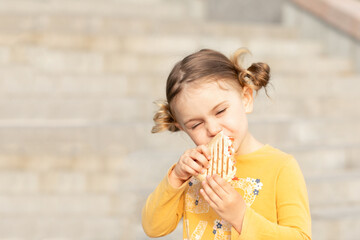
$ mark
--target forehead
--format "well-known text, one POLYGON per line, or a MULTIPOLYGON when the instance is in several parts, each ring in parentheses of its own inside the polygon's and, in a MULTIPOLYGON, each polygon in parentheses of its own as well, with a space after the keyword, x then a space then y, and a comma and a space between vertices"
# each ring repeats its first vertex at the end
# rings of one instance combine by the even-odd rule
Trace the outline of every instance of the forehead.
POLYGON ((203 82, 195 84, 195 83, 186 84, 182 90, 174 99, 171 104, 172 110, 177 118, 185 118, 189 115, 195 115, 208 112, 215 106, 221 102, 226 101, 230 101, 232 96, 236 95, 240 96, 240 89, 234 87, 233 84, 223 81, 213 81, 211 82, 203 82))
POLYGON ((185 100, 192 100, 204 97, 204 98, 211 97, 212 99, 216 99, 216 96, 220 96, 229 92, 233 91, 237 91, 241 96, 241 89, 240 85, 229 80, 218 80, 208 81, 204 80, 206 81, 193 82, 185 84, 181 92, 176 96, 174 100, 178 102, 181 102, 185 100))

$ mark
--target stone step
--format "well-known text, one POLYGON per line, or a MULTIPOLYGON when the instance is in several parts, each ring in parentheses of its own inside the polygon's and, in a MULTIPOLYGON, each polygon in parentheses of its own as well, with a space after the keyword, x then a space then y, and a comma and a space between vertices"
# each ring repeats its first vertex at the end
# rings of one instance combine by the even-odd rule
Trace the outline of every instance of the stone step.
MULTIPOLYGON (((44 47, 29 47, 22 47, 15 56, 9 58, 5 64, 22 64, 27 65, 45 73, 97 74, 102 73, 130 73, 134 74, 140 71, 144 74, 151 73, 155 73, 168 74, 175 63, 183 58, 184 54, 164 55, 158 55, 148 54, 139 55, 127 53, 101 53, 97 52, 61 50, 48 49, 44 47)), ((313 57, 311 61, 306 58, 302 58, 292 57, 291 61, 287 58, 279 58, 271 57, 257 58, 253 57, 252 62, 260 61, 268 63, 273 70, 273 73, 286 74, 308 73, 308 75, 324 73, 331 74, 346 74, 353 73, 353 64, 348 60, 340 58, 328 57, 313 57)))
POLYGON ((251 133, 261 141, 275 144, 283 147, 300 146, 337 146, 341 146, 356 145, 360 144, 360 141, 358 137, 360 132, 360 126, 357 120, 347 119, 345 118, 340 120, 328 119, 300 119, 292 121, 281 120, 275 121, 270 120, 267 123, 265 120, 259 121, 254 120, 249 120, 250 124, 249 127, 251 133))
POLYGON ((27 239, 31 240, 42 239, 55 239, 78 240, 101 239, 126 239, 126 231, 130 230, 131 226, 126 218, 123 218, 115 216, 84 216, 80 217, 68 216, 48 216, 44 217, 36 216, 16 215, 18 216, 3 216, 0 221, 0 227, 1 235, 0 239, 4 240, 13 239, 27 239))
MULTIPOLYGON (((229 32, 219 34, 220 28, 216 24, 200 25, 198 31, 185 35, 178 32, 171 34, 167 31, 156 34, 132 33, 126 32, 126 35, 122 36, 117 35, 112 31, 106 34, 75 33, 47 32, 39 32, 35 30, 27 33, 9 33, 4 30, 0 31, 0 44, 3 55, 11 55, 14 51, 19 52, 23 52, 27 49, 23 49, 19 46, 35 45, 53 48, 82 50, 91 51, 117 51, 144 54, 179 54, 184 55, 202 48, 213 48, 223 52, 228 55, 238 48, 244 46, 255 52, 259 56, 272 56, 276 55, 286 57, 312 56, 323 52, 323 48, 319 43, 312 41, 295 39, 289 39, 285 36, 279 39, 273 36, 272 30, 271 26, 266 28, 263 26, 241 25, 229 32), (210 31, 203 33, 204 26, 210 26, 210 31), (5 46, 12 46, 10 50, 6 49, 5 46), (241 34, 246 30, 247 34, 241 34), (263 32, 263 36, 258 36, 263 32), (273 48, 273 52, 268 50, 273 48)), ((290 31, 284 27, 283 32, 290 31)), ((194 23, 190 24, 194 29, 194 23)))
POLYGON ((2 76, 0 80, 0 95, 4 98, 10 99, 33 98, 37 99, 42 98, 60 99, 73 98, 114 98, 131 99, 136 98, 143 99, 147 99, 151 102, 161 98, 165 95, 165 88, 167 76, 158 74, 148 75, 135 74, 135 75, 119 73, 115 74, 50 74, 42 73, 33 69, 17 67, 12 67, 8 69, 4 67, 0 67, 0 72, 2 76))
POLYGON ((119 45, 121 44, 121 47, 115 47, 115 49, 124 52, 124 53, 129 52, 142 55, 148 54, 153 55, 164 54, 162 55, 173 54, 186 56, 188 54, 203 48, 215 49, 222 52, 226 55, 230 55, 237 49, 241 47, 248 47, 255 56, 262 57, 267 57, 267 56, 280 58, 293 57, 307 57, 319 55, 323 52, 322 46, 317 43, 312 41, 287 39, 258 39, 234 34, 227 36, 222 35, 220 36, 216 34, 212 35, 192 34, 188 36, 180 35, 161 34, 148 36, 130 35, 126 37, 118 39, 119 45), (270 52, 269 47, 274 50, 270 52))
MULTIPOLYGON (((138 146, 152 149, 144 151, 150 156, 165 156, 173 162, 187 149, 194 147, 192 141, 183 133, 174 133, 150 134, 149 130, 142 134, 147 136, 136 136, 140 141, 133 140, 133 135, 123 136, 115 140, 113 136, 103 140, 77 130, 72 131, 77 134, 75 138, 69 134, 50 132, 40 135, 39 131, 35 131, 36 135, 33 134, 32 142, 27 141, 26 132, 15 134, 21 130, 6 131, 16 137, 8 138, 7 142, 1 142, 0 169, 4 171, 20 171, 27 170, 37 172, 51 172, 56 171, 81 172, 85 174, 93 174, 91 179, 97 179, 90 189, 101 190, 100 186, 96 185, 97 182, 104 184, 105 189, 115 189, 117 178, 113 174, 126 175, 127 169, 126 164, 128 153, 140 151, 138 146), (104 171, 109 176, 102 176, 104 171), (97 141, 102 144, 96 145, 97 141), (165 147, 170 149, 165 151, 165 147)), ((266 142, 292 155, 297 159, 302 170, 312 174, 341 169, 360 168, 357 158, 360 150, 359 144, 345 146, 338 144, 315 146, 294 143, 266 142)), ((29 181, 29 189, 39 190, 38 175, 28 177, 34 180, 29 181)), ((79 182, 78 186, 74 186, 80 190, 88 185, 79 182)), ((85 181, 83 177, 74 175, 80 181, 85 181)), ((154 157, 154 161, 158 161, 158 157, 154 157)), ((66 178, 71 180, 71 174, 66 178)), ((22 183, 22 178, 16 182, 22 183)), ((90 181, 86 178, 86 184, 90 181)), ((27 177, 26 173, 23 177, 27 177)))
MULTIPOLYGON (((81 165, 88 163, 85 161, 81 163, 75 161, 67 168, 61 167, 58 165, 51 166, 52 170, 48 168, 46 172, 35 165, 23 165, 24 170, 19 169, 7 170, 3 169, 0 174, 0 194, 6 195, 27 194, 72 194, 77 195, 89 193, 94 194, 117 194, 121 186, 124 176, 121 176, 122 171, 110 168, 109 161, 97 158, 97 171, 89 171, 89 167, 81 165), (58 166, 58 170, 54 168, 58 166)), ((123 162, 119 159, 117 159, 119 165, 123 162)), ((23 160, 23 164, 31 162, 23 160)), ((39 161, 32 161, 35 162, 39 165, 39 161)), ((87 161, 90 165, 93 162, 87 161)))
MULTIPOLYGON (((0 80, 1 89, 0 87, 1 96, 8 97, 14 97, 18 96, 31 97, 31 96, 42 97, 48 95, 54 96, 58 94, 68 97, 72 97, 90 94, 92 96, 105 96, 142 97, 161 98, 165 93, 165 88, 167 73, 162 73, 144 74, 140 72, 128 73, 121 72, 109 74, 101 73, 93 74, 45 73, 32 67, 17 64, 13 66, 5 65, 0 65, 0 70, 2 77, 0 80)), ((274 103, 280 101, 284 97, 292 99, 295 96, 301 96, 305 102, 308 98, 329 98, 325 100, 331 101, 331 98, 339 99, 342 93, 346 91, 346 97, 358 96, 356 89, 360 75, 338 76, 325 74, 320 77, 308 75, 309 76, 297 76, 293 74, 289 74, 276 72, 272 75, 268 89, 268 92, 272 100, 268 99, 264 99, 264 93, 258 96, 258 102, 267 101, 274 103)))
POLYGON ((5 15, 38 15, 55 15, 59 14, 63 16, 70 15, 80 15, 101 17, 102 16, 120 16, 123 18, 161 19, 180 19, 184 18, 197 19, 203 19, 203 9, 202 2, 196 1, 176 2, 178 1, 149 1, 145 2, 121 1, 108 1, 106 5, 99 1, 90 0, 85 3, 84 1, 56 0, 50 2, 38 1, 14 0, 16 1, 5 1, 0 8, 0 14, 5 15))
MULTIPOLYGON (((337 163, 338 159, 329 157, 331 152, 327 152, 321 153, 318 149, 310 150, 304 150, 301 155, 292 150, 280 148, 282 150, 295 156, 301 168, 307 184, 311 206, 315 208, 323 206, 327 204, 349 204, 360 203, 360 197, 355 190, 360 182, 360 168, 354 168, 348 169, 344 167, 344 158, 342 163, 337 163), (313 166, 304 166, 305 154, 313 155, 313 166)), ((124 167, 129 170, 128 178, 123 181, 128 182, 138 183, 146 193, 155 188, 158 182, 162 180, 168 169, 177 162, 184 150, 179 149, 175 151, 163 150, 147 150, 142 149, 129 153, 124 162, 124 167), (154 171, 147 171, 150 167, 154 171), (141 165, 141 170, 137 167, 141 165), (142 176, 140 179, 138 176, 142 176)), ((128 191, 132 186, 128 186, 128 191)), ((336 149, 332 151, 333 154, 336 149)))
MULTIPOLYGON (((21 174, 24 170, 39 173, 59 171, 78 172, 85 174, 90 174, 91 178, 93 191, 99 191, 103 190, 99 184, 104 184, 104 189, 110 189, 115 186, 116 180, 113 174, 117 174, 121 176, 126 176, 126 170, 123 166, 123 160, 126 155, 126 151, 125 146, 121 146, 110 143, 99 150, 87 145, 69 141, 68 147, 66 144, 52 144, 44 145, 44 151, 39 150, 40 146, 35 143, 29 146, 20 147, 14 143, 9 145, 1 144, 0 167, 1 171, 12 171, 16 180, 18 170, 21 174), (98 181, 95 179, 101 179, 98 181)), ((38 180, 38 175, 33 175, 29 173, 25 172, 16 182, 21 185, 26 180, 29 184, 24 190, 25 192, 29 191, 31 192, 38 191, 39 187, 38 180), (29 180, 23 179, 28 177, 29 180)), ((11 188, 12 184, 3 186, 3 188, 12 191, 23 190, 21 186, 17 188, 11 188)), ((78 179, 83 178, 78 176, 78 179)))
POLYGON ((10 62, 11 57, 10 54, 11 56, 11 51, 10 47, 8 47, 0 46, 0 64, 4 64, 10 62))
POLYGON ((179 56, 179 60, 188 54, 203 48, 215 49, 222 52, 226 55, 230 55, 237 49, 241 47, 247 47, 256 57, 279 58, 304 58, 315 57, 323 52, 322 46, 315 42, 302 40, 273 39, 251 40, 249 42, 241 36, 208 36, 192 34, 191 36, 175 35, 171 35, 167 34, 147 36, 129 35, 123 37, 115 36, 107 36, 65 35, 57 34, 28 36, 24 35, 17 36, 11 39, 8 34, 4 33, 0 45, 1 62, 4 63, 13 59, 25 58, 34 52, 39 54, 44 52, 61 51, 65 53, 70 51, 77 52, 105 54, 117 53, 117 55, 129 55, 127 54, 155 56, 157 55, 168 56, 179 56), (278 51, 269 51, 267 48, 278 49, 278 51))
POLYGON ((253 63, 258 61, 267 63, 272 69, 273 73, 280 74, 303 74, 306 76, 310 76, 314 74, 327 74, 331 73, 339 75, 348 75, 355 74, 354 69, 354 63, 350 60, 338 57, 319 56, 309 59, 303 58, 299 58, 291 59, 291 61, 288 59, 262 58, 254 58, 253 63))
MULTIPOLYGON (((104 122, 115 121, 120 123, 137 122, 135 123, 148 122, 152 122, 154 114, 158 109, 154 101, 160 99, 160 95, 156 97, 120 97, 115 91, 109 94, 106 92, 96 92, 78 93, 74 92, 66 93, 56 91, 37 94, 32 92, 4 93, 1 90, 0 105, 1 110, 0 115, 0 125, 4 127, 8 124, 10 125, 36 121, 50 122, 63 121, 87 121, 104 122)), ((257 99, 253 113, 249 115, 249 119, 256 122, 279 121, 297 121, 298 119, 307 118, 315 120, 328 120, 340 122, 345 118, 360 119, 360 112, 348 103, 356 102, 360 102, 360 96, 351 96, 341 97, 337 96, 319 97, 306 97, 302 103, 303 97, 299 96, 279 97, 275 99, 257 99)))
POLYGON ((94 161, 98 158, 108 159, 109 161, 113 161, 124 156, 129 151, 145 147, 150 145, 161 149, 165 146, 170 149, 177 149, 187 145, 183 137, 174 137, 178 134, 166 134, 167 138, 156 137, 150 133, 151 129, 151 125, 147 124, 111 124, 87 125, 81 122, 68 122, 64 121, 46 125, 42 122, 38 123, 34 122, 32 127, 25 126, 21 124, 12 127, 8 126, 0 128, 2 136, 0 143, 2 154, 2 163, 6 168, 7 164, 16 167, 22 167, 21 159, 27 164, 35 165, 43 160, 49 159, 49 162, 44 161, 43 165, 37 167, 47 169, 51 165, 53 160, 70 159, 62 164, 66 165, 71 163, 67 161, 77 161, 82 160, 77 164, 86 164, 86 160, 89 159, 89 171, 96 168, 97 164, 94 161), (7 163, 5 159, 14 159, 15 162, 7 163))
MULTIPOLYGON (((132 54, 119 54, 121 55, 113 54, 104 57, 103 67, 103 71, 113 73, 135 73, 141 70, 144 73, 169 73, 173 66, 185 56, 183 55, 176 55, 168 57, 149 55, 138 57, 132 54)), ((354 68, 351 62, 345 59, 335 58, 330 58, 314 57, 310 62, 300 58, 292 59, 291 68, 290 66, 289 59, 277 59, 273 58, 269 59, 264 58, 258 59, 254 58, 253 62, 258 61, 266 62, 270 65, 274 72, 283 73, 293 73, 293 74, 306 72, 313 67, 312 72, 323 73, 343 74, 348 73, 352 73, 354 68), (297 68, 292 68, 295 64, 297 68)), ((94 66, 93 71, 97 71, 98 61, 97 56, 91 56, 94 60, 84 62, 84 67, 80 65, 80 70, 65 64, 59 69, 58 64, 56 67, 51 63, 49 64, 46 59, 39 59, 33 66, 46 71, 56 71, 60 70, 65 71, 70 67, 69 72, 83 72, 83 69, 88 70, 94 66)), ((55 59, 59 61, 65 61, 69 58, 61 54, 56 55, 55 59)), ((73 56, 69 56, 71 61, 82 60, 82 56, 73 56)))
MULTIPOLYGON (((178 134, 185 137, 176 138, 177 134, 166 133, 155 135, 150 133, 153 124, 149 122, 136 123, 102 122, 78 121, 74 120, 70 121, 26 121, 11 121, 2 123, 0 129, 2 138, 0 142, 4 149, 8 148, 26 152, 29 151, 33 153, 40 152, 48 153, 57 148, 69 151, 80 152, 84 151, 88 148, 97 154, 106 153, 103 148, 107 149, 107 144, 110 147, 109 152, 115 144, 123 144, 125 149, 129 149, 133 150, 140 146, 144 148, 150 147, 158 149, 166 146, 171 149, 176 149, 181 146, 185 146, 180 142, 188 142, 188 138, 182 133, 178 134)), ((332 120, 304 119, 299 119, 295 121, 276 120, 260 121, 251 120, 249 127, 250 131, 259 141, 281 147, 306 146, 354 146, 360 144, 358 136, 360 131, 358 121, 347 120, 345 119, 341 122, 332 120)))
MULTIPOLYGON (((75 215, 75 219, 80 215, 87 214, 101 214, 101 205, 106 212, 108 208, 107 198, 100 197, 94 198, 90 196, 79 197, 71 195, 71 196, 9 196, 7 195, 1 199, 2 207, 0 210, 7 219, 15 213, 20 222, 25 220, 17 214, 29 214, 36 213, 41 215, 36 218, 41 219, 49 215, 61 213, 61 217, 71 216, 75 215), (61 201, 61 205, 56 203, 61 201), (95 204, 92 209, 91 204, 95 204), (26 207, 28 203, 30 207, 26 207), (51 206, 46 208, 43 206, 51 206), (84 205, 84 198, 86 201, 84 205)), ((312 204, 312 209, 314 226, 324 226, 334 222, 334 215, 336 218, 336 225, 340 220, 342 215, 340 215, 341 211, 337 209, 338 213, 329 217, 329 210, 321 212, 318 206, 323 206, 321 201, 331 204, 344 203, 344 199, 350 200, 351 202, 358 201, 358 198, 353 190, 357 183, 353 181, 360 174, 347 172, 343 174, 335 173, 335 175, 329 174, 326 179, 322 176, 312 176, 312 178, 307 177, 310 200, 312 204), (331 195, 327 197, 320 197, 326 194, 331 195)), ((165 150, 165 154, 159 153, 151 154, 151 152, 140 152, 131 154, 127 157, 124 165, 130 174, 123 183, 126 192, 133 188, 126 183, 144 183, 139 191, 150 191, 164 175, 159 172, 165 172, 171 164, 171 158, 175 157, 176 153, 165 150), (151 167, 157 171, 147 171, 148 167, 151 167), (146 179, 156 179, 151 183, 146 179), (142 165, 143 167, 139 169, 136 165, 142 165), (154 161, 156 160, 156 168, 154 168, 154 161)), ((130 206, 128 206, 120 211, 128 211, 130 206)), ((25 174, 24 181, 29 181, 25 174)), ((120 206, 124 203, 120 198, 120 206)), ((59 224, 54 219, 55 225, 59 224)), ((179 229, 176 234, 181 234, 179 229)), ((3 226, 0 221, 0 228, 3 226)), ((137 196, 136 193, 131 196, 137 196)), ((347 210, 348 216, 351 216, 347 210)), ((78 226, 74 222, 73 225, 78 226)), ((138 212, 140 210, 133 210, 138 212)), ((102 219, 102 217, 95 217, 102 219)))
POLYGON ((2 216, 13 216, 20 215, 37 217, 44 216, 63 216, 86 217, 96 216, 100 217, 108 216, 119 213, 116 212, 114 197, 110 195, 90 194, 91 193, 81 194, 28 194, 22 193, 14 195, 12 194, 1 194, 0 199, 1 199, 0 210, 2 216))
POLYGON ((331 206, 352 205, 360 203, 360 196, 357 190, 360 186, 360 169, 349 169, 345 170, 339 169, 334 170, 330 170, 320 172, 322 173, 312 174, 308 174, 304 173, 307 184, 309 195, 310 206, 315 209, 318 207, 331 206))
MULTIPOLYGON (((294 94, 292 95, 287 95, 291 93, 291 89, 289 93, 279 92, 269 93, 270 99, 262 93, 255 99, 254 112, 248 116, 249 118, 259 120, 274 119, 282 119, 295 120, 300 118, 323 119, 330 119, 337 120, 340 122, 345 118, 360 119, 360 110, 353 107, 352 103, 359 102, 360 98, 355 94, 357 93, 352 94, 353 91, 349 91, 349 95, 328 95, 321 96, 321 92, 318 97, 314 92, 316 90, 309 90, 309 95, 299 93, 299 95, 294 94)), ((331 94, 331 90, 329 90, 330 94, 331 94)))
POLYGON ((248 41, 250 39, 295 39, 297 35, 296 29, 276 24, 268 24, 265 26, 261 24, 251 23, 243 24, 227 22, 227 23, 218 22, 196 21, 186 18, 180 20, 168 19, 165 21, 158 19, 124 18, 120 15, 114 16, 105 16, 97 17, 93 15, 92 16, 60 14, 51 15, 47 14, 39 15, 28 14, 24 13, 20 15, 8 13, 10 14, 0 14, 0 32, 1 36, 0 43, 6 43, 10 44, 26 42, 42 41, 56 43, 63 42, 70 45, 78 42, 92 40, 88 43, 91 47, 91 42, 95 46, 102 43, 103 36, 113 44, 118 44, 112 40, 117 41, 117 37, 137 36, 148 37, 152 35, 158 36, 173 35, 184 37, 202 36, 207 37, 237 37, 248 41))
MULTIPOLYGON (((171 233, 170 234, 160 238, 162 239, 160 240, 167 240, 182 239, 183 237, 183 223, 181 219, 176 229, 171 233)), ((136 236, 132 239, 137 240, 148 240, 149 238, 144 232, 141 223, 138 222, 137 221, 136 226, 137 231, 136 232, 136 236)))
MULTIPOLYGON (((301 56, 319 54, 323 52, 322 46, 316 42, 312 41, 296 39, 290 39, 285 37, 281 38, 264 37, 251 36, 251 30, 249 35, 244 35, 236 32, 232 34, 228 33, 228 35, 218 35, 217 33, 209 34, 198 34, 194 33, 190 35, 179 35, 161 34, 149 36, 130 35, 129 38, 124 38, 125 47, 133 52, 156 54, 160 52, 166 53, 175 51, 179 51, 180 53, 192 51, 199 48, 213 48, 225 53, 226 54, 232 53, 235 49, 243 46, 249 48, 252 52, 256 52, 262 56, 301 56), (147 48, 146 45, 151 45, 155 48, 147 48), (268 50, 271 46, 275 50, 273 51, 268 50), (175 44, 177 48, 173 49, 175 44), (185 49, 182 52, 181 49, 185 49)), ((252 33, 257 35, 257 32, 252 33)))
MULTIPOLYGON (((147 173, 147 164, 153 165, 155 161, 158 169, 164 172, 169 168, 171 164, 175 163, 184 151, 189 148, 194 147, 192 143, 179 136, 175 140, 183 145, 168 151, 164 149, 167 145, 163 145, 163 149, 140 150, 138 149, 128 155, 122 155, 118 153, 94 153, 94 149, 90 149, 88 155, 77 153, 77 159, 72 156, 73 152, 67 153, 67 149, 63 150, 62 156, 56 153, 56 149, 52 151, 48 146, 37 142, 29 146, 30 150, 23 148, 23 154, 17 152, 3 151, 0 160, 2 172, 0 176, 3 183, 0 187, 1 193, 19 193, 23 192, 34 193, 41 191, 52 193, 82 193, 85 191, 96 193, 108 192, 115 192, 121 182, 123 186, 131 186, 130 182, 140 181, 144 178, 138 178, 139 175, 143 176, 150 175, 144 179, 161 178, 158 171, 151 171, 151 173, 147 173), (34 149, 37 145, 42 145, 44 150, 40 156, 34 149), (142 165, 143 174, 139 174, 140 169, 136 170, 139 165, 142 165), (125 184, 128 180, 130 184, 125 184)), ((305 173, 313 179, 324 173, 340 170, 346 171, 350 169, 360 169, 356 159, 359 147, 331 147, 319 149, 314 147, 313 149, 299 146, 295 146, 291 148, 280 147, 280 149, 294 156, 305 173)), ((150 186, 145 182, 138 182, 141 187, 150 186)), ((61 148, 62 143, 58 143, 55 148, 61 148)), ((69 145, 76 145, 76 143, 68 142, 69 145)), ((106 148, 101 151, 106 152, 106 148)))
POLYGON ((294 39, 274 39, 272 38, 268 39, 264 39, 252 38, 247 41, 245 46, 250 49, 255 57, 264 58, 272 58, 276 55, 276 58, 283 58, 285 59, 289 57, 304 58, 312 56, 320 56, 324 54, 324 50, 322 45, 315 41, 307 40, 298 38, 294 39))
MULTIPOLYGON (((150 74, 144 75, 140 73, 127 74, 123 73, 109 74, 77 74, 55 73, 44 73, 28 66, 0 66, 0 72, 3 77, 0 81, 0 93, 3 98, 17 99, 18 98, 44 98, 46 97, 57 98, 95 97, 110 98, 121 96, 127 98, 137 97, 149 99, 153 101, 164 97, 167 73, 159 74, 150 74)), ((276 73, 272 77, 268 91, 270 99, 262 93, 256 98, 255 110, 258 109, 257 114, 266 114, 274 112, 281 113, 290 113, 294 114, 306 112, 310 115, 320 113, 337 115, 337 111, 344 111, 351 115, 355 115, 359 112, 351 110, 351 106, 346 102, 351 102, 351 97, 355 101, 358 95, 356 85, 360 76, 348 76, 342 77, 340 82, 340 76, 331 76, 325 75, 317 79, 311 76, 298 76, 276 73), (336 112, 328 107, 333 106, 339 106, 336 112), (347 94, 343 100, 342 94, 345 90, 347 94), (302 111, 293 111, 300 108, 302 111), (298 102, 298 97, 303 98, 298 102)))
MULTIPOLYGON (((130 52, 142 54, 182 54, 191 52, 205 47, 227 52, 228 49, 230 53, 238 48, 244 46, 259 53, 264 53, 264 55, 298 56, 313 55, 322 53, 323 49, 321 45, 313 41, 286 38, 278 39, 264 36, 261 40, 256 37, 251 37, 251 32, 245 36, 237 32, 224 34, 220 35, 215 32, 206 33, 196 32, 184 35, 185 34, 175 33, 171 34, 167 32, 155 34, 133 33, 128 33, 125 35, 118 35, 115 33, 105 33, 100 35, 96 34, 82 33, 42 32, 8 33, 0 29, 0 44, 3 48, 7 46, 13 49, 22 45, 38 45, 51 48, 66 49, 75 49, 93 51, 105 51, 103 52, 115 51, 130 52), (269 51, 270 45, 275 51, 269 51)), ((238 26, 240 32, 242 26, 238 26)), ((255 35, 259 33, 253 31, 255 35)))
POLYGON ((315 56, 323 53, 323 49, 321 45, 313 41, 304 40, 264 38, 260 39, 252 38, 248 35, 244 36, 235 33, 226 35, 219 35, 215 33, 204 34, 198 33, 194 33, 186 35, 165 33, 155 34, 128 34, 124 36, 120 36, 113 34, 102 35, 54 33, 30 33, 22 35, 3 33, 0 42, 3 47, 10 46, 11 50, 20 48, 20 44, 24 46, 30 45, 34 45, 46 47, 53 49, 72 50, 82 50, 98 52, 118 52, 138 54, 143 55, 147 54, 156 55, 160 54, 165 55, 180 54, 185 56, 187 54, 203 48, 210 48, 218 50, 228 55, 235 51, 239 47, 247 47, 258 56, 274 56, 286 58, 287 57, 305 57, 315 56))
POLYGON ((108 97, 104 94, 102 95, 106 97, 98 96, 93 97, 82 94, 76 97, 69 97, 63 96, 59 98, 57 97, 26 97, 24 96, 20 99, 12 97, 10 98, 0 98, 0 106, 2 110, 0 114, 0 118, 10 123, 10 122, 19 120, 24 122, 28 120, 42 120, 46 121, 69 120, 69 121, 76 120, 104 122, 105 121, 114 121, 122 123, 131 122, 137 122, 152 121, 152 119, 155 107, 153 103, 153 99, 124 98, 114 97, 108 97))
POLYGON ((301 168, 306 174, 312 176, 317 174, 321 174, 322 172, 339 170, 360 169, 360 165, 358 163, 356 154, 359 153, 359 145, 355 145, 351 146, 318 146, 310 147, 296 146, 287 148, 283 148, 282 150, 294 156, 298 162, 301 168))
POLYGON ((291 75, 285 74, 276 73, 271 76, 271 84, 270 89, 274 91, 275 98, 277 94, 292 96, 296 95, 304 97, 304 101, 308 97, 326 97, 330 96, 339 97, 346 92, 345 96, 357 96, 360 94, 356 93, 356 88, 355 86, 359 85, 360 75, 356 74, 342 75, 333 75, 325 74, 321 76, 316 75, 312 75, 306 76, 290 74, 291 75))
MULTIPOLYGON (((144 79, 140 77, 125 77, 121 75, 94 75, 90 76, 74 75, 39 75, 24 71, 11 74, 5 74, 4 78, 0 80, 0 91, 1 95, 0 102, 3 111, 0 115, 4 119, 28 118, 71 119, 91 117, 93 119, 113 119, 150 121, 157 106, 152 102, 165 97, 165 78, 148 76, 144 79), (134 106, 145 106, 144 111, 140 111, 134 106), (127 115, 120 113, 124 108, 128 111, 127 115), (52 111, 56 106, 56 112, 52 111)), ((313 118, 333 118, 337 119, 343 117, 359 118, 360 111, 352 107, 351 102, 359 102, 359 97, 355 89, 357 79, 342 79, 342 89, 338 80, 329 81, 326 90, 315 88, 306 88, 308 83, 298 85, 299 95, 296 95, 296 82, 289 77, 288 81, 275 79, 269 89, 269 98, 262 92, 256 97, 254 113, 248 117, 259 119, 292 119, 305 116, 313 118), (346 91, 346 96, 341 95, 341 91, 346 91)), ((303 82, 308 81, 304 77, 303 82)))
POLYGON ((272 39, 252 40, 249 42, 242 37, 210 36, 196 35, 188 36, 163 34, 155 36, 128 36, 123 37, 103 36, 103 35, 95 37, 80 35, 71 35, 65 36, 61 35, 39 36, 17 36, 9 40, 9 34, 3 34, 4 36, 0 42, 0 64, 12 63, 16 62, 27 63, 35 59, 34 54, 38 57, 50 55, 52 59, 47 59, 53 61, 57 58, 66 55, 70 58, 80 57, 81 54, 94 58, 98 55, 111 58, 119 56, 120 58, 132 55, 130 59, 136 58, 160 56, 161 59, 169 55, 169 59, 177 56, 177 61, 181 59, 188 54, 203 48, 209 48, 218 50, 227 55, 231 54, 239 47, 248 47, 260 62, 262 57, 266 59, 278 58, 282 59, 295 58, 307 59, 311 56, 316 58, 316 56, 322 53, 322 46, 315 42, 309 41, 277 39, 272 39), (276 49, 271 52, 267 49, 276 49))
POLYGON ((311 210, 312 214, 312 219, 313 239, 324 240, 336 240, 341 239, 348 240, 357 239, 360 234, 360 231, 358 227, 356 227, 360 225, 360 208, 358 204, 350 205, 337 204, 332 206, 327 206, 311 210))
MULTIPOLYGON (((65 127, 64 123, 58 123, 45 125, 42 121, 40 125, 35 123, 32 127, 17 126, 1 128, 0 131, 4 134, 0 141, 1 151, 1 164, 2 168, 24 168, 28 167, 46 171, 50 167, 54 164, 60 168, 77 169, 92 171, 97 171, 100 166, 98 159, 103 159, 109 165, 107 168, 113 167, 118 168, 116 160, 120 161, 129 150, 141 146, 138 142, 147 142, 139 138, 143 136, 137 131, 143 131, 144 127, 136 130, 136 125, 124 125, 119 127, 101 126, 87 126, 82 123, 77 125, 72 122, 65 127), (122 134, 132 133, 128 136, 122 134), (128 128, 132 127, 131 132, 128 128)), ((175 148, 175 142, 172 147, 175 148)))

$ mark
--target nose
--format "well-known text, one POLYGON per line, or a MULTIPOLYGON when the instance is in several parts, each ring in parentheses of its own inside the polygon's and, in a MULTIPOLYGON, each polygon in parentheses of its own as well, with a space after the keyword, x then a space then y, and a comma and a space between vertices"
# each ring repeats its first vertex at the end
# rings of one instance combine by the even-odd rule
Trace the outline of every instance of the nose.
POLYGON ((207 126, 207 133, 209 137, 213 137, 217 135, 222 129, 221 125, 216 121, 208 121, 206 128, 207 126))

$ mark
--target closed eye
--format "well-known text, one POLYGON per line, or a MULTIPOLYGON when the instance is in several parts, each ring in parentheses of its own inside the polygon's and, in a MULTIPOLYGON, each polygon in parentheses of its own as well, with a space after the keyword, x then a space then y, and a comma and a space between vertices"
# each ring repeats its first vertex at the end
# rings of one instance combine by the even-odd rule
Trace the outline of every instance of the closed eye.
POLYGON ((226 108, 225 108, 221 110, 216 113, 216 115, 219 115, 223 113, 228 109, 226 108))
POLYGON ((192 131, 193 130, 201 124, 202 123, 197 123, 193 125, 191 127, 192 131))

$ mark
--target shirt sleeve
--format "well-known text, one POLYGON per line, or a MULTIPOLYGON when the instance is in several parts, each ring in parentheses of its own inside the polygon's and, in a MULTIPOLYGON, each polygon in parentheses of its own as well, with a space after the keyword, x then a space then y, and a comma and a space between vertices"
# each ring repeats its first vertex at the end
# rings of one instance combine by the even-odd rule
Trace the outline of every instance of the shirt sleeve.
POLYGON ((168 177, 174 167, 172 166, 165 177, 160 183, 154 191, 154 192, 150 194, 142 211, 142 225, 145 232, 149 237, 157 237, 164 236, 172 232, 177 226, 183 214, 184 204, 184 192, 188 183, 186 182, 178 188, 175 188, 170 185, 168 177))
POLYGON ((277 222, 275 223, 268 220, 264 217, 254 211, 251 207, 247 207, 244 218, 241 234, 239 234, 233 227, 231 233, 231 239, 235 239, 240 240, 244 239, 269 240, 285 240, 289 239, 296 240, 311 240, 311 219, 309 207, 308 198, 305 181, 301 171, 295 159, 290 159, 280 170, 277 181, 276 197, 277 213, 277 222))

